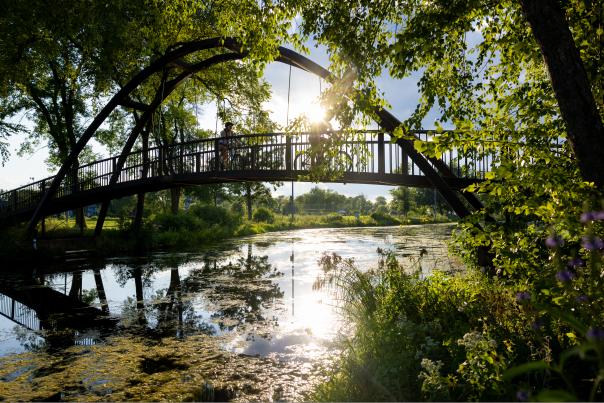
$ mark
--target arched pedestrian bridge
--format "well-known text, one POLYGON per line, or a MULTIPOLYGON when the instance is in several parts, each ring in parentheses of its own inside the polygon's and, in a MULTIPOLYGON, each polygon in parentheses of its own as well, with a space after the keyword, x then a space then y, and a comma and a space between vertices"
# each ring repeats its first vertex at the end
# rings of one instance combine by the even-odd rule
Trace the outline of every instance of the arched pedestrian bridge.
MULTIPOLYGON (((108 102, 84 131, 55 176, 0 194, 0 225, 29 219, 28 230, 33 231, 44 216, 101 202, 97 231, 101 228, 111 199, 184 185, 218 183, 232 181, 266 181, 307 180, 310 167, 319 160, 338 175, 315 179, 351 183, 427 186, 437 189, 455 213, 462 217, 483 206, 473 194, 459 191, 469 184, 482 179, 493 159, 479 149, 462 153, 454 150, 438 158, 421 155, 414 147, 413 138, 426 139, 428 132, 405 133, 412 138, 391 140, 388 134, 397 131, 402 123, 386 110, 376 107, 372 112, 374 119, 383 132, 361 132, 347 138, 336 132, 327 133, 344 139, 326 154, 334 157, 327 159, 310 151, 309 133, 291 134, 276 133, 247 135, 234 139, 230 147, 234 154, 228 164, 221 165, 217 139, 207 139, 161 147, 148 147, 149 125, 162 102, 181 84, 199 72, 219 64, 241 60, 248 56, 236 38, 209 38, 203 40, 180 44, 134 75, 108 102), (134 125, 130 130, 119 155, 81 166, 78 157, 109 116, 121 106, 136 116, 134 125), (159 80, 152 98, 137 98, 137 89, 151 78, 159 80), (141 149, 136 151, 135 146, 140 138, 141 149)), ((287 48, 279 47, 276 61, 310 72, 331 83, 337 83, 338 79, 327 70, 303 56, 287 48)))
MULTIPOLYGON (((220 183, 235 181, 270 181, 311 180, 310 172, 313 166, 329 172, 323 181, 334 182, 429 187, 434 186, 420 169, 387 134, 379 131, 332 132, 324 135, 336 137, 352 137, 336 144, 337 151, 325 154, 320 146, 315 150, 309 139, 310 133, 291 134, 277 133, 236 136, 230 139, 229 149, 230 157, 226 160, 220 155, 217 138, 204 139, 161 147, 152 147, 145 151, 140 150, 129 153, 115 183, 111 184, 111 178, 115 173, 119 156, 103 159, 80 167, 66 177, 57 190, 55 196, 48 205, 46 214, 52 214, 124 196, 170 188, 175 186, 220 183)), ((50 177, 0 194, 0 219, 29 219, 54 177, 50 177)), ((474 182, 482 180, 492 161, 488 155, 479 156, 474 150, 464 155, 452 152, 442 155, 441 160, 454 175, 442 177, 452 189, 459 190, 474 182)), ((430 133, 423 131, 414 133, 419 137, 427 138, 430 133)))

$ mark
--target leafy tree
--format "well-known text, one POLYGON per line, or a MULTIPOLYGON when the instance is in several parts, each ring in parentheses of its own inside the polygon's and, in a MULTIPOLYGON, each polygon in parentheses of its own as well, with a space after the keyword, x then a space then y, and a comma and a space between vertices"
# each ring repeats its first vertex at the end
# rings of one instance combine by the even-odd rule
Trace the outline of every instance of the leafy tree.
MULTIPOLYGON (((135 64, 145 56, 142 47, 145 38, 141 27, 153 19, 152 13, 146 13, 138 2, 116 1, 109 8, 105 2, 74 3, 60 0, 51 2, 33 0, 29 1, 10 1, 5 4, 0 22, 0 55, 0 95, 5 103, 8 99, 11 107, 2 116, 4 129, 11 128, 9 119, 19 113, 25 113, 34 124, 34 129, 28 133, 22 144, 21 152, 30 152, 42 142, 48 145, 50 167, 59 166, 65 160, 77 141, 97 99, 112 87, 112 77, 119 60, 130 55, 125 64, 135 64)), ((80 157, 79 162, 88 162, 96 157, 91 148, 86 148, 80 157)), ((81 212, 78 217, 82 223, 81 212)))
POLYGON ((329 212, 336 212, 345 208, 346 196, 339 194, 331 189, 322 189, 318 187, 313 187, 309 192, 296 197, 296 204, 299 205, 302 210, 308 213, 329 212))
POLYGON ((418 0, 399 2, 361 0, 334 2, 284 0, 282 4, 297 9, 303 17, 301 32, 329 48, 335 71, 353 70, 357 80, 355 86, 362 102, 354 106, 340 105, 342 115, 382 104, 373 80, 385 70, 394 78, 401 78, 419 71, 419 102, 413 114, 406 120, 404 128, 417 128, 430 111, 438 110, 441 122, 456 127, 454 131, 441 131, 439 122, 431 142, 415 142, 417 150, 434 156, 453 148, 479 155, 493 154, 496 164, 484 183, 471 187, 486 203, 485 211, 477 214, 464 225, 461 237, 469 258, 475 259, 476 246, 488 246, 494 254, 494 265, 504 273, 526 274, 543 265, 543 241, 553 230, 570 240, 580 233, 579 216, 585 208, 597 209, 604 184, 601 158, 604 141, 602 131, 603 93, 601 60, 603 29, 602 1, 573 0, 566 2, 529 0, 492 2, 484 0, 427 2, 418 0), (557 54, 552 54, 552 36, 561 38, 557 54), (574 101, 584 110, 572 117, 572 105, 574 101), (535 15, 542 6, 543 16, 535 15))
POLYGON ((435 208, 442 213, 450 210, 449 206, 441 195, 435 192, 435 190, 431 188, 412 188, 401 186, 390 191, 393 198, 391 202, 391 205, 394 210, 401 214, 406 215, 412 210, 424 209, 428 206, 431 210, 435 208))
MULTIPOLYGON (((48 1, 8 1, 0 20, 0 55, 0 101, 9 105, 0 112, 0 156, 5 159, 8 153, 4 138, 24 128, 10 120, 17 114, 25 112, 37 127, 28 133, 20 152, 30 152, 40 143, 47 143, 50 151, 49 164, 54 167, 63 163, 82 133, 87 119, 93 116, 106 95, 123 85, 133 74, 170 49, 184 42, 215 36, 237 36, 253 58, 248 62, 217 66, 195 77, 195 84, 172 95, 180 98, 169 100, 159 111, 157 127, 163 132, 154 138, 159 145, 187 137, 184 132, 194 127, 191 123, 190 105, 221 100, 221 118, 237 119, 247 127, 256 126, 270 127, 272 123, 260 106, 268 98, 268 85, 259 78, 263 62, 273 58, 279 41, 275 37, 288 35, 285 14, 271 6, 249 1, 244 2, 225 0, 210 5, 201 1, 176 0, 167 4, 163 1, 115 1, 109 6, 104 0, 73 4, 62 0, 48 1)), ((135 109, 128 112, 118 111, 109 118, 108 127, 99 131, 98 140, 112 151, 117 151, 139 116, 135 109)), ((162 83, 161 77, 152 77, 132 95, 134 103, 148 103, 162 83)), ((98 157, 89 146, 79 157, 79 163, 87 162, 98 157)), ((152 128, 148 126, 138 147, 147 148, 148 134, 152 128)), ((178 208, 180 191, 177 187, 173 193, 173 211, 178 208)), ((214 53, 208 51, 183 61, 190 63, 214 53)), ((142 211, 144 197, 140 194, 137 211, 142 211)), ((163 72, 163 79, 170 79, 170 73, 163 72)), ((137 223, 141 216, 137 213, 137 223)))
POLYGON ((299 11, 303 16, 302 31, 328 47, 337 70, 353 69, 364 88, 363 95, 375 96, 373 80, 386 68, 392 77, 399 78, 418 70, 423 71, 419 86, 421 98, 416 110, 406 124, 417 127, 434 105, 440 109, 442 121, 451 122, 459 129, 477 129, 472 133, 464 133, 464 138, 483 139, 486 128, 500 139, 510 141, 531 140, 544 142, 563 136, 568 139, 583 178, 602 188, 604 184, 601 155, 604 151, 604 134, 602 126, 602 98, 601 45, 603 30, 602 0, 586 2, 579 0, 565 2, 534 0, 492 2, 487 0, 423 2, 419 0, 402 2, 354 0, 339 2, 324 2, 316 0, 296 1, 283 0, 283 4, 299 11))

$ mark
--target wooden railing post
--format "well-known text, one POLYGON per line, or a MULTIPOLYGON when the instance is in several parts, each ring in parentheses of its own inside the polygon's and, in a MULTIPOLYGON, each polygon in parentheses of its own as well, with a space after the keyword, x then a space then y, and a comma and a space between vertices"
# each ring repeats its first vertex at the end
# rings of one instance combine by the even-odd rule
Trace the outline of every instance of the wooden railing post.
POLYGON ((290 135, 286 135, 286 140, 285 159, 285 163, 286 171, 291 171, 292 169, 292 140, 290 135))
POLYGON ((164 157, 164 149, 161 145, 158 149, 158 163, 157 176, 161 176, 163 175, 164 157))
POLYGON ((385 133, 382 132, 378 133, 378 173, 381 174, 385 174, 385 153, 384 134, 385 133))

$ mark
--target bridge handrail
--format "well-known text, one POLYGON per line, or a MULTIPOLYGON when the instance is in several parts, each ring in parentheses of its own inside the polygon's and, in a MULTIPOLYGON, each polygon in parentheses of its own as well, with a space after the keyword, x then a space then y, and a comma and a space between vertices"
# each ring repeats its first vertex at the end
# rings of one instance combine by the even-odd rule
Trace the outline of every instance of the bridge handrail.
MULTIPOLYGON (((230 136, 230 139, 258 138, 265 137, 288 136, 294 137, 312 134, 314 132, 298 132, 294 133, 282 132, 266 132, 264 133, 242 134, 230 136)), ((54 178, 54 175, 0 193, 0 200, 12 193, 24 191, 30 189, 37 192, 45 182, 48 183, 54 178)), ((184 147, 195 144, 212 143, 219 139, 220 136, 191 140, 180 143, 149 147, 147 151, 150 153, 155 150, 178 147, 184 147)), ((112 156, 97 160, 89 163, 83 164, 78 167, 78 172, 89 167, 102 164, 106 162, 116 160, 118 156, 112 156)), ((418 130, 409 130, 409 134, 419 135, 437 133, 435 130, 422 129, 418 130)), ((383 133, 378 129, 358 130, 359 133, 373 134, 383 133)), ((126 154, 127 159, 134 155, 140 155, 143 151, 139 149, 126 154)), ((455 131, 453 130, 440 130, 438 133, 445 133, 455 131)), ((332 131, 327 131, 324 133, 339 133, 342 131, 334 130, 332 131)), ((296 143, 302 145, 307 145, 307 142, 296 143)), ((377 141, 366 141, 366 143, 374 143, 377 141)), ((347 141, 342 144, 349 144, 354 142, 347 142, 347 141)), ((105 175, 100 175, 96 177, 101 177, 105 175)), ((554 146, 560 146, 558 143, 554 146)), ((122 169, 127 169, 127 166, 122 169)))
MULTIPOLYGON (((216 169, 212 163, 218 155, 217 144, 222 137, 216 136, 208 138, 194 139, 185 142, 151 146, 144 151, 140 148, 125 154, 125 163, 119 173, 118 181, 123 182, 176 173, 212 172, 216 169)), ((305 130, 304 132, 271 132, 247 134, 237 134, 229 137, 231 150, 248 150, 241 153, 251 160, 246 169, 305 171, 309 168, 307 159, 298 159, 298 155, 303 154, 313 146, 309 136, 318 132, 305 130)), ((409 162, 405 153, 391 141, 390 134, 380 129, 353 130, 359 137, 348 138, 344 136, 337 141, 342 153, 348 156, 350 164, 346 171, 352 173, 392 173, 414 175, 423 175, 413 162, 409 162), (377 159, 362 160, 352 151, 357 145, 362 146, 377 155, 377 159)), ((110 183, 119 156, 112 156, 81 165, 66 176, 55 193, 54 198, 58 198, 78 192, 106 186, 110 183)), ((0 213, 29 208, 40 200, 46 188, 55 177, 49 177, 0 193, 0 213)), ((493 160, 488 150, 478 148, 471 152, 452 151, 448 153, 449 167, 458 174, 480 179, 493 160)), ((433 130, 412 130, 408 132, 421 140, 429 140, 437 132, 433 130)), ((342 130, 328 130, 319 133, 323 135, 349 133, 342 130)))
MULTIPOLYGON (((194 144, 207 143, 211 143, 222 138, 219 136, 214 136, 216 137, 196 139, 178 143, 149 147, 147 151, 157 150, 166 148, 181 147, 194 144)), ((298 132, 294 133, 282 132, 265 132, 267 133, 247 134, 240 134, 228 137, 231 139, 255 138, 264 137, 274 137, 282 135, 297 136, 312 134, 314 132, 298 132)), ((4 195, 17 191, 25 190, 36 185, 40 185, 44 182, 48 182, 56 176, 53 175, 0 193, 0 198, 4 195)), ((117 159, 120 156, 111 156, 105 158, 81 165, 78 167, 78 171, 82 169, 117 159)), ((134 155, 141 154, 144 150, 138 149, 126 154, 126 158, 134 155)), ((367 130, 358 131, 362 133, 379 133, 379 130, 367 129, 367 130)), ((342 131, 327 131, 324 133, 334 133, 342 131)))

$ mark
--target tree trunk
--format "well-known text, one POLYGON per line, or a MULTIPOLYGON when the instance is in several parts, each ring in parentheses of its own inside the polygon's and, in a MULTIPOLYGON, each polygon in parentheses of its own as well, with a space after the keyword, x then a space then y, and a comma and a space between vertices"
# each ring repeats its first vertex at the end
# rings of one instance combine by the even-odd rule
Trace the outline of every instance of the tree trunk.
POLYGON ((137 201, 134 219, 132 225, 132 229, 134 233, 139 233, 142 226, 142 221, 144 209, 145 193, 137 193, 137 201))
POLYGON ((85 216, 84 212, 84 208, 83 207, 75 210, 76 227, 80 229, 80 233, 82 234, 85 228, 86 229, 87 228, 85 216))
MULTIPOLYGON (((142 220, 144 211, 145 193, 137 193, 137 200, 136 211, 132 227, 135 233, 139 233, 142 225, 142 220)), ((148 175, 149 165, 148 151, 149 127, 141 133, 142 139, 143 165, 141 174, 141 178, 145 179, 148 175)))
POLYGON ((248 220, 252 221, 252 202, 251 187, 250 183, 246 183, 246 198, 247 214, 248 220))
POLYGON ((558 1, 548 0, 521 0, 522 8, 541 50, 550 75, 553 88, 560 108, 561 114, 567 126, 567 136, 575 154, 582 177, 587 181, 594 182, 599 189, 604 189, 604 127, 598 111, 586 72, 563 12, 558 1))
POLYGON ((171 210, 172 214, 178 214, 180 202, 181 188, 177 186, 170 189, 171 201, 171 210))
POLYGON ((74 272, 72 278, 72 282, 71 287, 69 293, 69 297, 76 298, 74 299, 80 300, 80 298, 82 290, 82 273, 80 272, 74 272))

